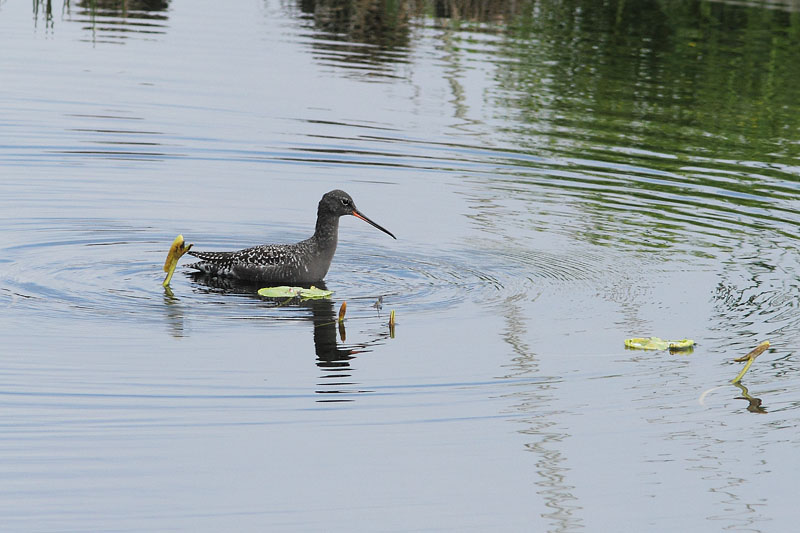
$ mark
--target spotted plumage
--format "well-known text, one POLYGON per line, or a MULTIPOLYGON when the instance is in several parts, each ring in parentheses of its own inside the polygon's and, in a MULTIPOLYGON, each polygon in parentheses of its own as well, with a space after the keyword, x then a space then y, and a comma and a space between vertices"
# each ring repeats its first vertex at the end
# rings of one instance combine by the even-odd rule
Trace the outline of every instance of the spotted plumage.
POLYGON ((199 262, 187 266, 212 276, 232 278, 244 281, 263 283, 287 283, 298 284, 322 281, 328 271, 337 246, 339 217, 345 215, 352 215, 365 221, 384 232, 395 238, 389 231, 375 223, 358 211, 351 197, 345 191, 335 190, 325 194, 319 202, 315 232, 313 236, 296 244, 281 244, 261 245, 232 252, 215 252, 189 251, 188 254, 200 258, 199 262))

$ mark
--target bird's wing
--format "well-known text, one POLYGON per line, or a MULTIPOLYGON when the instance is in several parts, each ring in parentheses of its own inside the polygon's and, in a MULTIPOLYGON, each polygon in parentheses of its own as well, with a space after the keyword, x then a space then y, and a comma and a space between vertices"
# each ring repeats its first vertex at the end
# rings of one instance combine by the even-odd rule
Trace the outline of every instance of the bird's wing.
MULTIPOLYGON (((189 251, 188 254, 198 258, 203 262, 211 264, 218 267, 231 267, 235 265, 254 265, 267 266, 276 265, 280 263, 286 255, 281 246, 263 245, 232 252, 215 252, 189 251)), ((200 263, 196 263, 188 266, 194 267, 200 263)))

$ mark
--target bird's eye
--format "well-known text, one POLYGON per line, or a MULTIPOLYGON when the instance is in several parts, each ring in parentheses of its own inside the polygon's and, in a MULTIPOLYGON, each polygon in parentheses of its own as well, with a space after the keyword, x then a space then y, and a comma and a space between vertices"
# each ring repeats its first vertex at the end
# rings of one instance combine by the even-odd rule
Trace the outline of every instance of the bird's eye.
POLYGON ((345 198, 342 198, 341 201, 343 206, 347 207, 350 206, 350 200, 345 198))

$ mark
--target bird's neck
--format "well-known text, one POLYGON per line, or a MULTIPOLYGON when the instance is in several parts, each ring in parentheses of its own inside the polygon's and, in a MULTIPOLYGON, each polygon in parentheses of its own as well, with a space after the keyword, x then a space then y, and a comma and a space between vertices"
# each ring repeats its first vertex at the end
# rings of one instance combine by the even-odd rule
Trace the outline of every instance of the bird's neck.
POLYGON ((321 248, 335 250, 338 239, 338 235, 339 217, 325 213, 318 213, 314 237, 321 248))

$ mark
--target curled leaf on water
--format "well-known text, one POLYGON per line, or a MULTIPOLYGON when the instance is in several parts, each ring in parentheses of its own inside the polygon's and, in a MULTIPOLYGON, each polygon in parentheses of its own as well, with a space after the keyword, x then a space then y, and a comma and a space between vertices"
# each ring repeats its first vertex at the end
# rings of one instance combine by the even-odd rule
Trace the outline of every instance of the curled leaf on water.
POLYGON ((174 240, 168 252, 163 269, 167 274, 162 284, 163 287, 168 287, 173 275, 179 259, 187 252, 190 250, 193 245, 191 243, 187 245, 185 243, 182 235, 178 235, 174 240))
POLYGON ((769 341, 764 341, 749 353, 744 356, 734 359, 737 362, 747 362, 741 372, 730 382, 734 384, 738 384, 744 376, 757 357, 770 347, 769 341))
POLYGON ((344 320, 346 312, 346 308, 347 306, 346 301, 343 301, 340 307, 338 318, 339 323, 342 323, 344 320))
POLYGON ((674 350, 678 351, 691 349, 695 344, 693 340, 689 339, 684 339, 672 341, 664 340, 657 337, 651 337, 647 338, 633 338, 625 339, 624 343, 627 348, 649 350, 674 350))
POLYGON ((735 362, 743 362, 755 359, 770 347, 769 341, 765 341, 760 343, 757 347, 747 354, 743 356, 734 359, 735 362))
POLYGON ((302 299, 320 299, 329 298, 334 292, 322 289, 312 286, 308 288, 288 286, 278 286, 276 287, 268 287, 259 289, 258 294, 263 297, 270 298, 293 298, 298 297, 302 299))

